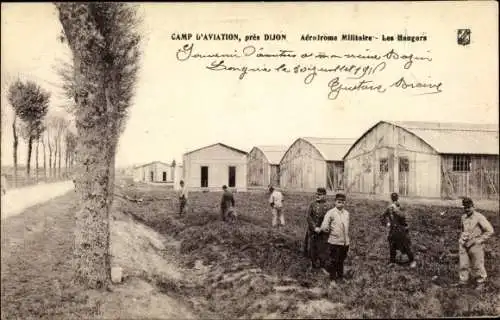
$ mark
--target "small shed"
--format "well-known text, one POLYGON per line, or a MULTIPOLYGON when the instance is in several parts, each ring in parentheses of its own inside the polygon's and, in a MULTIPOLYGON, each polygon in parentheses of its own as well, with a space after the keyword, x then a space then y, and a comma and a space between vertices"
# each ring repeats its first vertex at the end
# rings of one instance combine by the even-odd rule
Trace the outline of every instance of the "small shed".
POLYGON ((392 192, 397 192, 404 196, 438 198, 454 198, 465 196, 476 198, 485 198, 498 197, 499 177, 499 139, 498 124, 441 123, 429 122, 400 122, 380 121, 365 132, 352 146, 344 158, 348 188, 351 192, 358 193, 387 195, 392 192))
POLYGON ((327 138, 303 137, 297 139, 288 149, 283 156, 280 162, 280 186, 285 189, 309 191, 315 190, 318 187, 324 187, 331 191, 340 191, 344 189, 344 167, 343 158, 345 154, 355 140, 348 138, 327 138))
POLYGON ((264 146, 256 146, 252 148, 248 155, 248 161, 247 165, 248 171, 247 175, 248 183, 248 187, 267 187, 268 185, 279 186, 280 184, 280 162, 287 149, 287 146, 281 145, 268 145, 264 146))
POLYGON ((247 187, 247 152, 238 149, 222 143, 216 143, 183 154, 183 178, 189 190, 197 190, 220 191, 222 186, 226 185, 230 188, 237 191, 246 191, 247 187))
POLYGON ((134 181, 138 182, 155 183, 168 183, 173 184, 175 179, 175 175, 176 167, 166 163, 159 161, 155 161, 134 167, 133 174, 134 181))

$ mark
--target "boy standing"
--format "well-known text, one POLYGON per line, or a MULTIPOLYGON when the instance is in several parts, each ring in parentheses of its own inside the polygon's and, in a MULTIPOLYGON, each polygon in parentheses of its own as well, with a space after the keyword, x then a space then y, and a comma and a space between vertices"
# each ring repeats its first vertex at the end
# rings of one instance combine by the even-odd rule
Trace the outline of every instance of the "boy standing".
POLYGON ((226 221, 227 216, 232 212, 234 212, 234 209, 235 203, 233 195, 231 191, 230 192, 225 184, 222 188, 223 190, 223 194, 221 200, 221 216, 223 221, 226 221))
POLYGON ((389 265, 391 266, 396 263, 396 255, 398 249, 403 254, 407 255, 411 268, 416 268, 416 263, 414 260, 414 255, 411 249, 411 241, 409 235, 409 230, 405 215, 399 203, 399 195, 396 193, 391 193, 391 200, 392 202, 381 216, 381 220, 384 225, 387 224, 389 227, 389 233, 388 238, 390 253, 389 265))
POLYGON ((479 289, 483 286, 487 276, 484 264, 484 253, 483 244, 494 232, 493 227, 484 215, 474 210, 474 205, 472 199, 468 198, 464 198, 462 202, 464 210, 464 213, 461 218, 461 223, 462 231, 459 240, 459 281, 458 285, 465 285, 469 279, 469 270, 476 278, 477 288, 479 289))
POLYGON ((328 241, 331 261, 329 266, 330 282, 331 287, 336 286, 336 281, 343 281, 344 271, 344 262, 347 256, 350 242, 349 235, 349 212, 344 209, 346 198, 344 194, 338 193, 335 197, 335 207, 327 212, 320 227, 315 228, 315 232, 318 233, 322 231, 329 233, 328 241))
POLYGON ((188 191, 186 186, 185 185, 183 180, 181 180, 180 183, 180 187, 181 187, 179 195, 179 215, 181 215, 185 214, 188 197, 188 191))
POLYGON ((317 188, 316 197, 315 201, 311 202, 308 207, 306 212, 308 228, 306 234, 305 252, 307 257, 311 259, 312 268, 314 269, 323 268, 326 261, 325 252, 328 248, 327 242, 328 234, 324 232, 316 233, 314 228, 320 227, 327 212, 328 208, 326 201, 326 188, 317 188))
POLYGON ((273 228, 277 226, 279 228, 280 225, 284 227, 285 223, 283 212, 282 209, 283 196, 281 192, 277 190, 275 190, 273 186, 270 186, 269 189, 270 194, 269 201, 271 207, 272 215, 272 226, 273 228), (278 218, 280 223, 278 226, 278 218))

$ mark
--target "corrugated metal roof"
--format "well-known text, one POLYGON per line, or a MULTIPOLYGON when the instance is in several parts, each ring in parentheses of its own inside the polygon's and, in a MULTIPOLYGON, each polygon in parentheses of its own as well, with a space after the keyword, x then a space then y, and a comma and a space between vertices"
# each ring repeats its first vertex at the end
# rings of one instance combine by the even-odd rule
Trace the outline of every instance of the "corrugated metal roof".
POLYGON ((400 127, 414 134, 426 142, 439 153, 444 154, 490 154, 499 155, 499 133, 498 124, 479 124, 457 123, 410 122, 409 122, 388 122, 400 127))
POLYGON ((258 146, 254 147, 257 148, 261 150, 264 154, 268 160, 270 164, 275 164, 273 165, 279 164, 285 152, 287 151, 288 147, 284 145, 267 145, 265 146, 258 146))
POLYGON ((342 161, 344 156, 349 149, 356 140, 357 139, 343 138, 328 138, 306 137, 300 138, 312 144, 322 155, 326 161, 342 161))

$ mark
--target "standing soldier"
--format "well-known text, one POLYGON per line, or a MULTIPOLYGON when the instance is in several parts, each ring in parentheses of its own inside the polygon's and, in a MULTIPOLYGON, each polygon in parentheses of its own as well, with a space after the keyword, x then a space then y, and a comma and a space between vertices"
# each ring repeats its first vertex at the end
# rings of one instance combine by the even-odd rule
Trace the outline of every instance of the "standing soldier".
POLYGON ((345 208, 346 195, 339 193, 335 195, 335 207, 327 212, 320 227, 316 227, 314 231, 317 233, 324 232, 329 232, 328 241, 330 252, 330 264, 328 269, 330 276, 330 287, 334 287, 337 285, 337 281, 343 281, 344 277, 344 263, 347 256, 350 244, 349 230, 350 218, 350 213, 345 208))
POLYGON ((220 203, 221 209, 221 216, 223 221, 226 221, 226 218, 231 214, 235 215, 234 214, 234 208, 235 204, 234 197, 231 191, 230 192, 225 184, 222 188, 223 190, 223 194, 221 198, 221 205, 220 203))
POLYGON ((459 240, 459 281, 458 286, 466 285, 469 280, 469 273, 476 277, 477 289, 481 289, 486 281, 487 275, 484 264, 484 251, 483 244, 494 232, 493 227, 484 215, 474 210, 474 205, 472 199, 466 197, 462 201, 464 213, 461 217, 461 224, 462 230, 459 240))
POLYGON ((271 207, 272 215, 272 228, 282 226, 286 225, 285 224, 284 216, 283 214, 282 207, 283 197, 282 193, 278 190, 275 190, 273 186, 269 186, 269 190, 270 194, 269 201, 271 207), (279 219, 279 223, 278 225, 278 221, 279 219))
POLYGON ((409 235, 409 230, 405 215, 399 203, 399 195, 396 193, 391 193, 391 199, 392 203, 390 204, 381 217, 381 221, 385 225, 386 223, 389 227, 389 233, 388 238, 390 253, 389 265, 391 266, 396 263, 396 255, 398 249, 403 254, 407 255, 411 268, 416 268, 416 263, 414 260, 414 255, 411 248, 411 241, 409 235))
POLYGON ((328 206, 326 202, 326 188, 317 188, 316 199, 309 204, 306 213, 308 227, 307 228, 304 248, 306 256, 311 259, 311 266, 313 270, 321 268, 325 271, 327 256, 328 246, 327 242, 328 234, 324 232, 316 233, 314 228, 320 227, 325 215, 328 210, 328 206))
POLYGON ((181 188, 179 192, 179 216, 181 216, 186 213, 186 209, 188 198, 188 194, 187 185, 186 187, 183 180, 180 181, 180 186, 181 188))

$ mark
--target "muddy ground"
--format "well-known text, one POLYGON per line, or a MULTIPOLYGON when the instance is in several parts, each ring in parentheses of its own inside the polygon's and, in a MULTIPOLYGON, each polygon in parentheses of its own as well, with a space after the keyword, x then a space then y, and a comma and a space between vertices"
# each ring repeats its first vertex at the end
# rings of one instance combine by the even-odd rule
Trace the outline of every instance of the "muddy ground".
MULTIPOLYGON (((408 318, 446 316, 498 315, 500 311, 500 271, 497 262, 500 250, 500 239, 497 232, 486 245, 486 267, 489 274, 489 282, 483 291, 477 292, 473 288, 457 289, 449 286, 457 281, 458 243, 460 209, 430 205, 407 205, 410 218, 411 235, 418 265, 413 271, 401 265, 391 270, 387 268, 388 250, 385 228, 379 224, 378 216, 387 204, 382 201, 354 199, 347 202, 347 208, 351 213, 351 244, 346 267, 352 278, 334 290, 327 291, 328 276, 309 272, 309 262, 302 256, 302 243, 306 229, 305 208, 312 199, 312 194, 285 194, 286 227, 278 232, 270 227, 271 217, 266 195, 262 193, 235 193, 239 220, 235 226, 220 221, 218 206, 220 193, 190 193, 188 214, 181 218, 176 215, 177 203, 174 193, 160 187, 130 186, 120 191, 131 197, 144 199, 141 203, 122 201, 118 209, 165 235, 175 238, 180 244, 177 262, 187 269, 200 271, 202 281, 198 284, 184 287, 165 284, 165 292, 174 292, 200 311, 207 310, 225 318, 316 318, 320 317, 339 318, 367 317, 372 318, 408 318)), ((496 230, 500 230, 498 212, 482 211, 489 219, 496 230)))
POLYGON ((334 290, 327 290, 328 276, 309 271, 309 264, 302 254, 302 244, 306 225, 304 212, 312 194, 285 194, 285 210, 287 226, 278 232, 270 227, 271 217, 266 195, 262 193, 235 193, 239 218, 236 226, 220 222, 218 207, 220 193, 190 193, 188 214, 181 218, 176 215, 177 203, 174 193, 161 187, 141 186, 118 188, 111 216, 111 251, 113 264, 123 267, 125 277, 123 283, 112 286, 110 291, 93 291, 71 285, 75 198, 73 192, 43 204, 30 208, 19 215, 2 220, 2 279, 1 311, 2 319, 52 319, 169 318, 173 319, 204 318, 405 318, 500 315, 500 271, 497 262, 500 246, 498 212, 482 211, 490 220, 498 233, 486 244, 486 265, 490 281, 481 293, 469 288, 451 288, 450 284, 457 280, 457 243, 460 210, 456 208, 422 205, 409 205, 411 233, 418 265, 413 271, 399 265, 393 269, 386 268, 388 253, 385 228, 379 225, 378 215, 384 208, 386 202, 356 199, 348 200, 347 208, 351 213, 351 246, 346 266, 352 278, 334 290), (133 199, 142 198, 142 202, 127 201, 123 196, 133 199))

